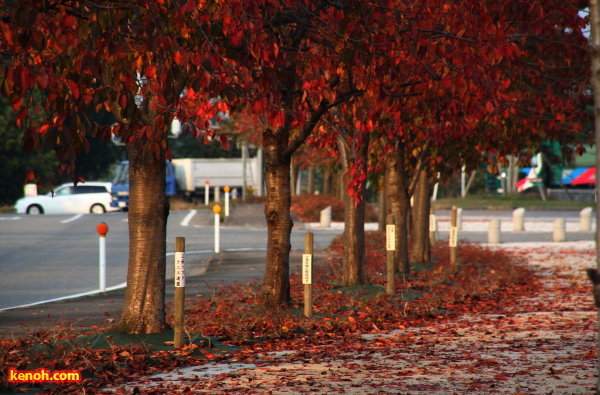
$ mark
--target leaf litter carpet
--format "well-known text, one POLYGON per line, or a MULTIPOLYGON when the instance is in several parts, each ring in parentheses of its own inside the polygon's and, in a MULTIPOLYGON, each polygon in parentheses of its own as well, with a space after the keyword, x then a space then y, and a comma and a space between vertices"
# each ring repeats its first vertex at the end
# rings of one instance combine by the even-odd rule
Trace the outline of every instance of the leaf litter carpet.
POLYGON ((486 308, 484 313, 474 312, 454 318, 440 316, 428 322, 426 326, 410 327, 386 333, 363 335, 361 341, 354 338, 345 342, 323 346, 307 347, 302 350, 267 353, 249 362, 211 363, 153 376, 143 382, 131 382, 120 390, 132 390, 136 393, 155 393, 260 394, 475 394, 594 394, 597 373, 596 344, 596 310, 593 305, 589 281, 585 273, 586 267, 595 267, 595 251, 593 242, 567 243, 509 243, 493 246, 522 254, 539 275, 543 290, 536 298, 522 298, 516 303, 504 306, 500 300, 497 313, 486 308))

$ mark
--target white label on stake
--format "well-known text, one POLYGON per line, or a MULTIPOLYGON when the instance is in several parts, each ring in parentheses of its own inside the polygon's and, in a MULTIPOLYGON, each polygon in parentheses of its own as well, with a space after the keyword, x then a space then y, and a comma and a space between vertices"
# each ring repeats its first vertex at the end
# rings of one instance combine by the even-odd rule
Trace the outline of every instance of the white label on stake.
POLYGON ((175 287, 185 287, 185 273, 184 256, 184 252, 175 252, 174 256, 175 278, 175 287))
POLYGON ((303 284, 308 285, 312 284, 312 254, 303 254, 302 261, 302 282, 303 284))
POLYGON ((395 246, 395 225, 391 224, 387 224, 389 225, 386 225, 386 250, 389 251, 395 251, 396 247, 395 246))
POLYGON ((449 245, 451 247, 457 247, 458 232, 458 228, 456 227, 452 227, 450 228, 449 245))
POLYGON ((429 230, 432 231, 436 231, 437 229, 437 223, 436 218, 434 214, 430 214, 429 219, 430 223, 429 224, 429 230))

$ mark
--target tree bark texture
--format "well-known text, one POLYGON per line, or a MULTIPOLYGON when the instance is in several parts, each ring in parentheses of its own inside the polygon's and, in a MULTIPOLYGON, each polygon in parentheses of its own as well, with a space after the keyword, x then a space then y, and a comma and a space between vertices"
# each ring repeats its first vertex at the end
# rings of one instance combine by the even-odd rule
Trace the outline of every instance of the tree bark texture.
POLYGON ((410 257, 410 262, 417 263, 427 262, 430 260, 429 231, 430 195, 430 189, 427 171, 424 167, 419 173, 419 177, 413 198, 412 221, 412 233, 410 257))
MULTIPOLYGON (((381 183, 383 184, 378 192, 378 231, 384 231, 386 227, 387 207, 387 203, 385 193, 385 182, 381 183)), ((383 179, 385 180, 385 174, 383 179)))
POLYGON ((294 196, 300 194, 300 190, 301 189, 297 188, 298 182, 299 172, 300 174, 299 166, 298 164, 291 162, 290 165, 290 194, 294 196))
POLYGON ((307 193, 310 194, 314 194, 315 190, 315 166, 313 165, 309 165, 307 171, 307 193))
POLYGON ((262 289, 262 296, 270 305, 285 305, 289 303, 290 299, 289 266, 289 255, 291 247, 290 237, 293 224, 290 213, 291 199, 291 185, 290 174, 291 156, 285 155, 285 146, 279 143, 274 131, 265 131, 263 143, 265 157, 265 181, 267 197, 265 208, 265 213, 268 231, 266 271, 262 289))
POLYGON ((323 178, 323 194, 328 195, 332 195, 332 189, 333 175, 331 171, 324 171, 323 178))
MULTIPOLYGON (((366 271, 365 236, 364 226, 365 220, 365 209, 366 205, 364 197, 356 205, 347 188, 342 188, 345 192, 344 200, 345 202, 345 222, 344 241, 343 264, 343 286, 349 286, 358 285, 366 283, 366 271)), ((351 165, 351 153, 348 146, 342 137, 338 137, 338 147, 343 167, 343 171, 346 175, 346 179, 349 180, 348 170, 351 165)), ((359 148, 358 159, 367 163, 368 141, 359 148)), ((364 191, 364 184, 361 192, 364 191)))
POLYGON ((395 217, 396 225, 396 241, 395 266, 396 270, 405 273, 409 273, 408 236, 408 226, 407 219, 410 206, 410 197, 408 193, 408 183, 406 171, 404 165, 405 156, 403 143, 398 140, 394 142, 395 151, 386 157, 386 192, 389 204, 389 209, 395 217))
POLYGON ((152 153, 140 153, 131 143, 127 147, 129 159, 130 202, 128 215, 129 235, 129 255, 127 285, 123 310, 118 326, 119 330, 124 333, 137 334, 159 333, 169 329, 165 316, 166 235, 167 220, 169 209, 165 193, 165 151, 161 150, 158 158, 152 153))

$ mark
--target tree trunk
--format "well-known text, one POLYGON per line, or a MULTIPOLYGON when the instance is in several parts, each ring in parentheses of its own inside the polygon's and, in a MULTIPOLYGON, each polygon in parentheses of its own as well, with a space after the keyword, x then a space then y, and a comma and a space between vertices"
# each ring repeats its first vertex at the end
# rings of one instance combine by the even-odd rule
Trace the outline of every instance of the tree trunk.
POLYGON ((323 194, 330 195, 332 195, 332 184, 333 176, 331 171, 324 171, 323 178, 323 194))
POLYGON ((313 165, 309 165, 307 171, 307 193, 310 194, 314 194, 315 188, 315 179, 314 181, 315 175, 315 166, 313 165))
MULTIPOLYGON (((293 196, 300 194, 300 190, 301 189, 297 188, 297 183, 299 175, 299 165, 295 163, 291 162, 289 166, 290 168, 290 194, 293 196)), ((266 168, 266 162, 265 164, 265 170, 266 168)))
POLYGON ((390 206, 389 209, 395 217, 396 229, 396 250, 394 262, 396 270, 405 273, 409 273, 408 238, 407 216, 410 204, 410 198, 408 192, 408 185, 406 172, 404 168, 404 144, 396 139, 394 153, 390 155, 386 158, 386 192, 390 206))
POLYGON ((289 266, 289 255, 291 248, 291 231, 293 224, 290 213, 291 199, 290 171, 291 157, 284 154, 285 146, 278 144, 275 132, 267 131, 263 134, 263 140, 265 167, 266 200, 265 213, 268 231, 266 271, 262 289, 262 298, 271 305, 283 306, 289 303, 290 299, 289 266))
POLYGON ((430 259, 429 236, 430 191, 427 171, 424 167, 420 172, 414 195, 414 203, 412 213, 412 238, 410 258, 410 262, 417 263, 428 262, 430 259))
MULTIPOLYGON (((343 286, 349 286, 358 285, 366 283, 366 270, 365 237, 364 227, 365 219, 365 202, 364 195, 357 205, 348 192, 348 188, 342 188, 345 192, 345 222, 344 241, 343 264, 343 286)), ((338 147, 340 152, 340 156, 347 181, 349 181, 348 171, 352 161, 349 148, 346 142, 342 137, 338 137, 338 147)), ((367 140, 359 149, 357 155, 359 160, 367 163, 368 144, 367 140)), ((360 192, 363 193, 365 182, 360 192)))
MULTIPOLYGON (((378 231, 385 231, 386 227, 386 221, 387 213, 385 187, 385 182, 383 182, 378 193, 378 231)), ((385 174, 382 179, 385 180, 385 174)))
POLYGON ((467 196, 472 185, 475 179, 476 173, 477 175, 477 170, 473 170, 470 175, 467 183, 465 189, 464 197, 466 197, 467 196))
POLYGON ((140 153, 132 144, 128 144, 127 149, 129 157, 130 202, 128 215, 129 235, 129 255, 127 285, 123 310, 118 326, 122 333, 137 334, 159 333, 168 329, 165 316, 166 235, 167 220, 169 209, 165 193, 165 160, 165 151, 162 149, 158 158, 152 153, 140 153))

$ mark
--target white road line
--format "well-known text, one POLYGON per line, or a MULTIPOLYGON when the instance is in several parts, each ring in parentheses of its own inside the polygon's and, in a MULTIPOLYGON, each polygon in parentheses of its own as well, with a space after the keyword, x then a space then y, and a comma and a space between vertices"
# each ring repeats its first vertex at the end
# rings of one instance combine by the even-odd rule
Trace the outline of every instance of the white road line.
MULTIPOLYGON (((82 293, 66 296, 48 300, 21 305, 3 308, 0 308, 0 311, 5 311, 5 310, 21 308, 28 307, 36 306, 37 305, 61 301, 87 296, 95 295, 100 293, 100 290, 96 290, 92 291, 82 293)), ((121 289, 126 287, 127 283, 123 283, 116 286, 111 287, 107 287, 106 292, 121 289)))
POLYGON ((22 218, 20 217, 0 217, 0 220, 19 220, 22 218))
POLYGON ((185 227, 189 225, 189 223, 194 216, 197 212, 197 210, 191 210, 186 216, 183 220, 180 225, 185 227))
POLYGON ((68 223, 76 220, 82 217, 85 214, 78 214, 68 219, 61 221, 61 223, 68 223))

